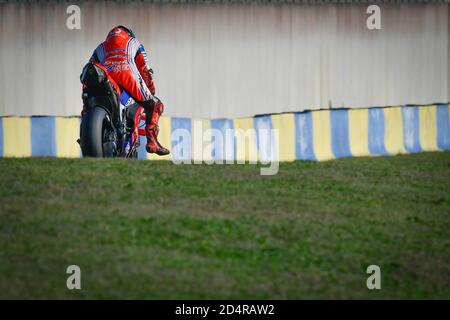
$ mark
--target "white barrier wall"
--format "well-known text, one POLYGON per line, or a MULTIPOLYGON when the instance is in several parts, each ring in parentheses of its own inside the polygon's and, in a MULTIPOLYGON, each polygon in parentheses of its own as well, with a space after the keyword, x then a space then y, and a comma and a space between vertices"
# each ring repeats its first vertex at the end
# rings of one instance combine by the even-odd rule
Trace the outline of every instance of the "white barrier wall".
POLYGON ((223 4, 168 4, 100 2, 81 2, 81 30, 66 29, 66 9, 70 2, 6 3, 0 4, 0 115, 42 115, 63 116, 78 115, 81 103, 79 77, 81 69, 98 43, 102 41, 111 27, 118 24, 130 25, 148 51, 156 74, 157 93, 166 104, 166 115, 196 118, 233 118, 258 114, 335 107, 361 107, 448 102, 450 89, 449 76, 449 4, 411 5, 380 5, 382 30, 368 30, 366 26, 366 5, 223 4))

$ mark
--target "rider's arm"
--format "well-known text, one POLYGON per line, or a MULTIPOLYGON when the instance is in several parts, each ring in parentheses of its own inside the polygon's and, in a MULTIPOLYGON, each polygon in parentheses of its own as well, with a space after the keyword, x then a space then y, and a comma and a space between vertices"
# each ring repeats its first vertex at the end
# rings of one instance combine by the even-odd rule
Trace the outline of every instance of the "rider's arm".
POLYGON ((152 95, 155 95, 155 87, 152 76, 154 71, 150 68, 147 54, 142 44, 139 43, 137 39, 134 39, 138 48, 135 58, 135 62, 139 72, 144 80, 152 95))

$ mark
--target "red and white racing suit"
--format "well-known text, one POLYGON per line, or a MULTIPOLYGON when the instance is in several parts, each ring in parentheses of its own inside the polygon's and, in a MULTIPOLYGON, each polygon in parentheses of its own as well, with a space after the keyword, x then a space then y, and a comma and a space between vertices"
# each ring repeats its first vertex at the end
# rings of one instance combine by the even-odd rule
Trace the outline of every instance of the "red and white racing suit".
POLYGON ((159 100, 154 97, 155 91, 155 86, 152 77, 152 71, 149 65, 147 54, 142 44, 135 38, 130 36, 126 31, 121 28, 116 27, 109 32, 105 41, 96 48, 89 62, 97 62, 105 67, 110 77, 139 104, 144 107, 146 114, 146 127, 148 144, 149 146, 149 134, 153 136, 157 145, 154 148, 158 147, 157 137, 159 129, 158 124, 160 116, 164 110, 164 106, 159 100))

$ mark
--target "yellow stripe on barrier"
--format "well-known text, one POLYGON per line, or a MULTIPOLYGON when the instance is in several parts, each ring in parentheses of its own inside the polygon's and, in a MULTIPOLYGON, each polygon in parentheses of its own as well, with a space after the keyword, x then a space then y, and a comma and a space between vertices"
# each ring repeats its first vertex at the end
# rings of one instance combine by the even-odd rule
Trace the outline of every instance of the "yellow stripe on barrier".
POLYGON ((31 156, 31 126, 29 117, 3 117, 4 153, 4 157, 26 157, 31 156))
POLYGON ((384 136, 385 142, 385 146, 386 150, 389 154, 393 155, 401 153, 407 153, 404 147, 403 138, 403 129, 402 108, 398 106, 383 109, 384 114, 385 126, 384 136))
POLYGON ((56 145, 56 157, 76 158, 80 157, 81 153, 80 147, 78 143, 76 142, 79 137, 80 123, 80 119, 76 117, 69 118, 61 117, 55 117, 56 145))
POLYGON ((253 126, 253 118, 242 118, 234 120, 234 124, 236 143, 236 162, 241 163, 244 161, 248 161, 252 163, 256 163, 258 159, 258 154, 256 133, 253 126))
POLYGON ((438 150, 437 146, 436 125, 436 108, 433 104, 429 106, 423 106, 419 107, 419 116, 420 122, 419 126, 420 130, 420 144, 423 150, 428 151, 438 150))
MULTIPOLYGON (((167 116, 162 116, 159 121, 159 126, 160 132, 159 130, 158 140, 162 146, 163 146, 171 150, 171 118, 167 116)), ((163 156, 159 156, 155 154, 153 154, 147 153, 147 159, 156 160, 170 160, 171 158, 171 152, 169 155, 163 156)), ((144 140, 143 139, 144 143, 146 142, 145 138, 144 140)))
POLYGON ((314 152, 315 156, 318 161, 334 159, 334 155, 332 151, 331 140, 330 112, 329 110, 321 110, 312 113, 313 131, 313 144, 314 152))
POLYGON ((370 155, 368 144, 368 109, 349 109, 348 112, 349 137, 350 143, 350 149, 352 156, 366 156, 370 155))
POLYGON ((295 131, 294 114, 290 113, 291 114, 282 114, 272 115, 272 129, 278 130, 279 134, 279 139, 276 143, 278 150, 278 157, 279 161, 294 161, 296 157, 295 152, 295 131))

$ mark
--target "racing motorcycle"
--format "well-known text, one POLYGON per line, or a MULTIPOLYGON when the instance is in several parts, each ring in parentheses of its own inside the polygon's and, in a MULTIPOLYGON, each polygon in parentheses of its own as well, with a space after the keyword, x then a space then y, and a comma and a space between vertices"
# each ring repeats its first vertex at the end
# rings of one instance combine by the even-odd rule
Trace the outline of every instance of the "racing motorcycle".
POLYGON ((125 90, 120 90, 120 87, 108 76, 107 71, 104 67, 96 63, 88 63, 83 69, 80 79, 83 85, 83 99, 87 108, 82 116, 79 141, 81 148, 83 157, 112 157, 137 158, 140 141, 139 136, 145 136, 145 129, 139 123, 145 123, 145 115, 144 108, 136 103, 125 90))

